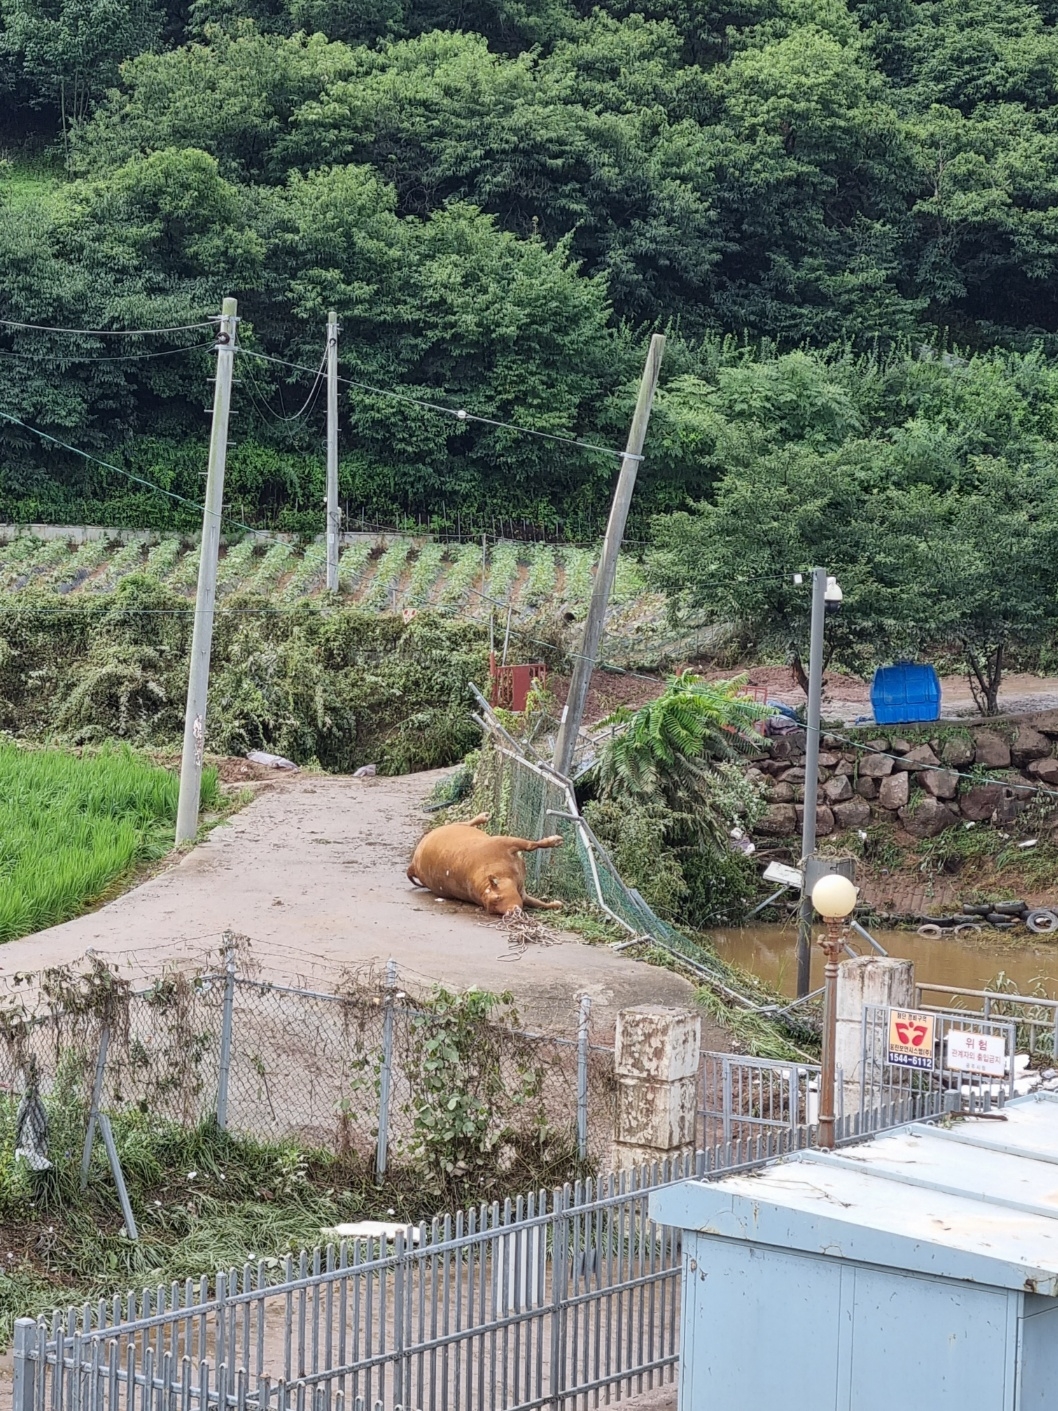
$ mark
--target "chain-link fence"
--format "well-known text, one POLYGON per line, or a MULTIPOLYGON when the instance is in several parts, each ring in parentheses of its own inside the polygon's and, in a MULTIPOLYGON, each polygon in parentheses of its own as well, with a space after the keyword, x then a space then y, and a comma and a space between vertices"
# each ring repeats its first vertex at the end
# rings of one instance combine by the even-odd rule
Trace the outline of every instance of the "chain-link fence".
POLYGON ((590 1043, 590 1002, 583 1000, 578 1035, 563 1037, 524 1032, 509 1021, 515 1016, 503 1001, 480 992, 408 995, 395 966, 331 993, 269 983, 243 973, 253 958, 246 948, 231 948, 222 969, 167 973, 143 988, 131 989, 99 967, 64 977, 0 1007, 0 1090, 19 1101, 29 1092, 62 1093, 96 1112, 134 1108, 188 1128, 214 1115, 221 1126, 242 1137, 361 1157, 379 1170, 435 1157, 444 1143, 457 1162, 483 1158, 517 1168, 529 1150, 579 1162, 605 1161, 612 1139, 615 1090, 612 1049, 590 1043))

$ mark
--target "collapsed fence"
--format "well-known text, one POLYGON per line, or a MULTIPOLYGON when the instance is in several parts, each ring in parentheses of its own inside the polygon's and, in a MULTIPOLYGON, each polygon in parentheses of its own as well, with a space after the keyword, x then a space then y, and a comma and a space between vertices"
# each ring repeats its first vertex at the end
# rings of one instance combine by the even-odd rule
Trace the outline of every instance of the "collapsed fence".
POLYGON ((557 899, 596 906, 634 940, 647 940, 679 959, 679 963, 727 999, 744 1008, 776 1010, 745 993, 721 961, 690 941, 656 914, 642 896, 624 882, 610 856, 579 811, 571 782, 543 761, 531 756, 531 748, 514 740, 478 692, 479 711, 475 718, 484 732, 484 744, 476 772, 475 803, 488 810, 493 824, 507 834, 532 838, 558 833, 565 846, 526 854, 526 887, 531 891, 541 886, 557 899))

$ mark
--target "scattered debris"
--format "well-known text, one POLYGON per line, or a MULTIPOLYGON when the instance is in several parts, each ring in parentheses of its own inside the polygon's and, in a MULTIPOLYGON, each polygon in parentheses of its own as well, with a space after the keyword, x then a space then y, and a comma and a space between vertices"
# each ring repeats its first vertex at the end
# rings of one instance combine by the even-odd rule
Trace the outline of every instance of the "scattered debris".
POLYGON ((246 753, 246 759, 253 763, 274 768, 295 772, 299 772, 299 767, 292 761, 284 757, 262 751, 253 750, 246 753))
POLYGON ((528 915, 520 908, 505 914, 501 919, 501 925, 507 933, 509 946, 523 952, 529 945, 551 946, 558 943, 558 939, 553 931, 540 921, 528 915))

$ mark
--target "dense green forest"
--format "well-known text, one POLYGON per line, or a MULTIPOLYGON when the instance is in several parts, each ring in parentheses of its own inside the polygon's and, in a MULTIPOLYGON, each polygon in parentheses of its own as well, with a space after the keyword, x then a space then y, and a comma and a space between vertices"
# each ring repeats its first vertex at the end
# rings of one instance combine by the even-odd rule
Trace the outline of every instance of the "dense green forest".
MULTIPOLYGON (((854 465, 861 485, 925 485, 940 497, 975 485, 988 456, 1024 474, 1054 476, 1056 292, 1058 288, 1058 4, 1038 0, 612 0, 600 7, 564 0, 297 0, 0 0, 0 363, 0 466, 0 517, 193 526, 196 512, 37 436, 39 430, 194 501, 200 499, 212 359, 209 328, 122 338, 41 332, 12 323, 107 330, 202 325, 229 292, 239 297, 243 348, 317 369, 329 306, 340 311, 342 373, 357 382, 523 426, 620 446, 650 330, 670 337, 637 510, 641 518, 719 495, 732 472, 761 481, 854 465)), ((384 521, 419 515, 453 526, 499 517, 592 532, 609 500, 613 457, 434 412, 360 387, 343 388, 342 491, 348 511, 384 521)), ((238 361, 228 498, 235 518, 308 531, 322 528, 322 420, 312 374, 245 357, 238 361)))

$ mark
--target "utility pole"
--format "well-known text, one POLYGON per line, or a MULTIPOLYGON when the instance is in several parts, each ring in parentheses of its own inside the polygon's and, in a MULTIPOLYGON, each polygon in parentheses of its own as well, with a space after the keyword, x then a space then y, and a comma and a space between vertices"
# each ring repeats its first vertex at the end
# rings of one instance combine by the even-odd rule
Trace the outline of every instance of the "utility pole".
MULTIPOLYGON (((805 770, 801 868, 803 874, 816 843, 816 821, 823 665, 824 625, 828 574, 825 568, 817 567, 812 570, 812 588, 808 695, 806 729, 805 770)), ((813 908, 811 897, 803 883, 797 946, 797 998, 807 995, 810 989, 811 932, 813 908)))
POLYGON ((339 586, 339 554, 340 514, 338 500, 338 384, 337 363, 338 325, 336 311, 331 310, 328 316, 327 343, 327 473, 326 496, 326 586, 328 591, 337 593, 339 586))
POLYGON ((217 364, 200 557, 185 720, 176 831, 176 845, 193 840, 197 833, 201 779, 205 741, 205 726, 220 537, 237 313, 237 300, 225 297, 217 337, 217 364))
POLYGON ((622 542, 660 370, 665 344, 664 335, 654 334, 651 339, 633 418, 613 500, 601 557, 594 583, 580 651, 575 660, 567 701, 563 711, 556 742, 553 766, 560 774, 569 775, 615 577, 619 550, 622 542))

